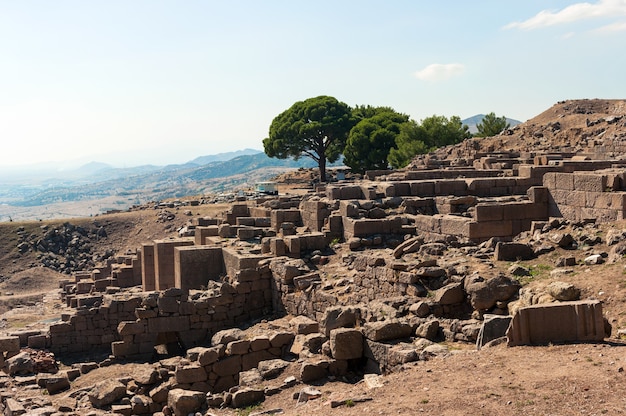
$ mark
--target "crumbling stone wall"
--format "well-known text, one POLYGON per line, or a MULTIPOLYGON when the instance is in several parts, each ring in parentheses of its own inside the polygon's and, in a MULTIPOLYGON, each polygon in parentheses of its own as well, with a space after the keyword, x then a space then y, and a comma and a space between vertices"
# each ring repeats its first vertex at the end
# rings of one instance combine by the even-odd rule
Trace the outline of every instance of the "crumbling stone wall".
POLYGON ((544 186, 550 191, 549 212, 550 216, 563 218, 576 221, 592 219, 602 222, 621 220, 626 218, 626 173, 622 170, 617 171, 602 171, 590 173, 583 172, 565 173, 549 173, 544 176, 544 186))

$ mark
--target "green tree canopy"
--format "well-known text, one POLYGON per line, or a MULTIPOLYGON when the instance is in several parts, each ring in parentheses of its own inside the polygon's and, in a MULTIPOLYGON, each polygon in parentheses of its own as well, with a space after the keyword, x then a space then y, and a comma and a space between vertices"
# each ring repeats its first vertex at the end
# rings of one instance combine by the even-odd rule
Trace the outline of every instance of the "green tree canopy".
POLYGON ((392 148, 389 153, 388 160, 393 168, 402 168, 409 164, 413 158, 418 154, 423 154, 440 147, 456 144, 471 136, 468 127, 462 123, 460 117, 454 115, 449 119, 444 116, 434 115, 423 120, 419 123, 412 121, 401 126, 400 132, 396 139, 396 148, 392 148))
POLYGON ((344 151, 344 163, 351 168, 353 172, 362 173, 367 170, 385 169, 389 166, 387 160, 389 152, 395 145, 395 140, 400 132, 400 126, 409 120, 409 116, 395 112, 393 109, 385 108, 379 108, 378 112, 373 112, 374 115, 364 118, 355 125, 350 131, 344 151))
POLYGON ((318 163, 321 181, 326 181, 326 163, 336 161, 343 150, 350 130, 355 124, 351 108, 346 104, 330 96, 319 96, 294 103, 291 107, 274 118, 269 129, 269 136, 263 140, 264 150, 268 156, 283 159, 291 157, 296 160, 303 156, 309 157, 318 163))
POLYGON ((497 117, 494 112, 492 112, 483 117, 482 121, 477 125, 478 133, 477 131, 476 136, 481 137, 487 137, 494 136, 509 128, 510 126, 505 116, 497 117))

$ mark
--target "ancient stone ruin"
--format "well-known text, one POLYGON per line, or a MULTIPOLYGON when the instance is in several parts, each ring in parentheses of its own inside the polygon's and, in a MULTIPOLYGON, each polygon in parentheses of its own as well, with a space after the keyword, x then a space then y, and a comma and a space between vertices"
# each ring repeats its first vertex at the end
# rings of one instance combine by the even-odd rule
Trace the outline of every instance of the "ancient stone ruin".
MULTIPOLYGON (((276 378, 288 357, 300 357, 300 382, 356 371, 381 374, 406 363, 446 352, 436 341, 476 343, 480 347, 507 334, 510 345, 604 339, 607 330, 600 302, 580 301, 574 289, 556 288, 548 295, 525 294, 514 275, 490 274, 486 265, 492 260, 530 259, 554 247, 577 243, 559 231, 563 224, 591 224, 626 219, 626 160, 599 158, 588 152, 480 152, 461 147, 443 159, 432 153, 405 171, 368 172, 362 181, 331 183, 303 196, 278 196, 237 203, 217 218, 191 218, 184 237, 146 242, 132 254, 111 258, 91 271, 75 273, 63 286, 63 301, 75 310, 43 333, 17 333, 0 343, 8 362, 23 347, 46 348, 58 355, 104 350, 110 353, 110 360, 158 361, 174 375, 146 381, 153 410, 167 404, 183 415, 182 403, 242 406, 262 399, 266 391, 255 391, 251 380, 276 378), (253 324, 283 316, 294 317, 287 325, 261 328, 253 324), (239 385, 227 400, 221 393, 239 385), (542 297, 556 303, 545 304, 537 300, 542 297)), ((110 405, 117 400, 97 402, 100 407, 110 405)))

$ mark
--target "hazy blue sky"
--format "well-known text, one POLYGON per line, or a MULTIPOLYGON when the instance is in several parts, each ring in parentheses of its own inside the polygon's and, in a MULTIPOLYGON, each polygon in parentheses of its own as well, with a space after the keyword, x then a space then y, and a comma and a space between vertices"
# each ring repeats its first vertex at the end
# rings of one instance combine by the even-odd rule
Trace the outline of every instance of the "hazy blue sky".
POLYGON ((598 0, 585 3, 546 0, 432 1, 298 1, 294 0, 170 1, 0 0, 0 166, 70 160, 96 160, 122 165, 181 163, 202 155, 248 148, 261 149, 272 119, 296 101, 319 95, 331 95, 350 105, 363 104, 391 106, 418 121, 433 114, 464 117, 491 112, 524 121, 544 111, 559 100, 579 98, 626 98, 626 0, 598 0))

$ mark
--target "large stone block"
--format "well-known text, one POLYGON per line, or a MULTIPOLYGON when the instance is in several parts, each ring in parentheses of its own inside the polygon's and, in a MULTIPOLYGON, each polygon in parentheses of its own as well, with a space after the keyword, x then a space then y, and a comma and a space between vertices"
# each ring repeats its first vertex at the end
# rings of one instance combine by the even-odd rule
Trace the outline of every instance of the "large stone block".
POLYGON ((556 189, 569 191, 574 190, 574 178, 572 174, 568 173, 555 173, 555 187, 556 189))
POLYGON ((573 188, 578 191, 595 192, 602 192, 606 189, 607 177, 604 175, 594 174, 590 174, 577 172, 573 174, 573 188))
POLYGON ((498 242, 496 246, 494 256, 495 260, 500 261, 506 261, 529 260, 535 257, 533 249, 527 244, 510 242, 498 242))
POLYGON ((476 346, 479 351, 482 347, 482 346, 491 341, 505 336, 511 322, 513 316, 508 316, 485 314, 477 339, 476 346))
POLYGON ((597 300, 588 301, 565 302, 535 305, 518 309, 507 332, 509 346, 524 345, 538 345, 553 342, 596 341, 602 341, 605 336, 605 329, 601 302, 597 300))
POLYGON ((503 219, 503 206, 500 204, 478 204, 475 208, 474 217, 475 221, 479 222, 490 221, 499 221, 503 219))
POLYGON ((363 353, 363 334, 358 330, 350 328, 338 328, 330 331, 330 347, 333 358, 340 360, 358 359, 362 357, 363 353))
POLYGON ((365 337, 373 341, 381 341, 405 338, 409 337, 413 333, 413 329, 409 323, 396 320, 386 320, 388 321, 369 322, 363 325, 363 333, 365 337))

